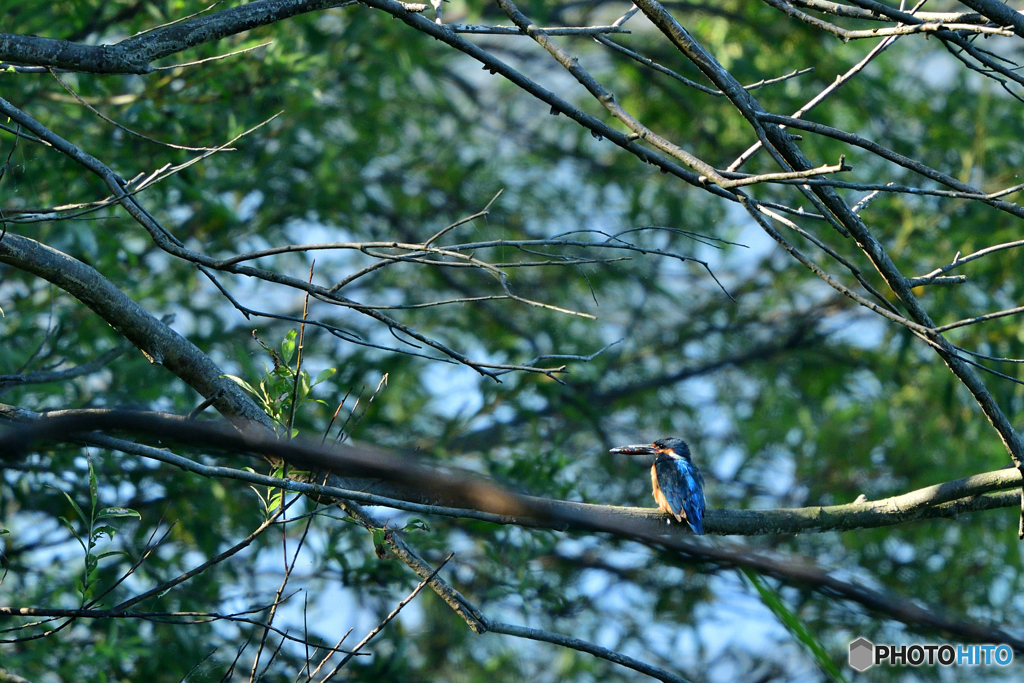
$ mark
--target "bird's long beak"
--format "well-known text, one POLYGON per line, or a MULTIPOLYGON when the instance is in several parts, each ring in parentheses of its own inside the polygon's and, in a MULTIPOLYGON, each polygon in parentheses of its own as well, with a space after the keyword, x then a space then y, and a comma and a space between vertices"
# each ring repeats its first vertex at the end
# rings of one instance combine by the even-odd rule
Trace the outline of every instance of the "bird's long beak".
POLYGON ((640 444, 638 445, 629 445, 617 447, 610 450, 610 453, 616 454, 639 455, 653 455, 659 453, 656 447, 650 444, 640 444))

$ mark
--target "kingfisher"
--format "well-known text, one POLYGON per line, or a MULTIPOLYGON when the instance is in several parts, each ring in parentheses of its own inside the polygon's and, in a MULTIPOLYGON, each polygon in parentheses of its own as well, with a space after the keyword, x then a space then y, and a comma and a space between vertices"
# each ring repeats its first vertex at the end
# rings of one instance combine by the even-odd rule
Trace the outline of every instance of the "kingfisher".
POLYGON ((704 481, 702 475, 692 461, 689 447, 681 438, 663 438, 651 444, 629 445, 611 449, 610 453, 633 455, 656 455, 651 471, 651 477, 654 497, 660 510, 669 513, 679 522, 686 521, 695 534, 703 534, 703 518, 705 510, 704 481))

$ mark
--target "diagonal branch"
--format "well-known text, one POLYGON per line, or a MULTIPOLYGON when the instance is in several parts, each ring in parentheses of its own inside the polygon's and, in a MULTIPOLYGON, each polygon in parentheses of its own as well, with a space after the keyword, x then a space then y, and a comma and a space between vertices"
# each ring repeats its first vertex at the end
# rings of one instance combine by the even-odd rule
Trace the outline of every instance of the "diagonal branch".
MULTIPOLYGON (((657 0, 637 0, 636 4, 673 44, 724 92, 753 127, 774 157, 785 169, 805 170, 813 166, 786 132, 774 124, 763 124, 759 118, 765 111, 758 101, 735 80, 668 12, 657 0)), ((916 323, 930 330, 936 326, 911 290, 909 281, 899 270, 881 244, 862 221, 831 187, 812 186, 812 191, 852 236, 916 323)), ((945 363, 969 390, 1000 437, 1016 467, 1024 474, 1024 443, 980 378, 941 334, 930 332, 927 337, 945 363)), ((1024 540, 1024 495, 1022 495, 1019 537, 1024 540)), ((755 219, 760 218, 751 205, 747 210, 755 219)), ((870 0, 857 0, 859 5, 870 0)))
POLYGON ((70 71, 109 74, 145 74, 154 70, 152 62, 200 45, 306 13, 345 4, 338 0, 258 0, 253 2, 169 25, 159 29, 134 36, 114 45, 95 46, 42 37, 0 34, 0 61, 56 68, 70 71))
POLYGON ((193 344, 144 309, 95 269, 63 253, 30 239, 8 233, 0 241, 0 262, 16 267, 50 282, 75 297, 107 322, 146 356, 154 364, 164 366, 206 398, 216 397, 213 406, 227 417, 240 417, 272 428, 269 418, 235 383, 225 378, 222 370, 204 353, 193 344))

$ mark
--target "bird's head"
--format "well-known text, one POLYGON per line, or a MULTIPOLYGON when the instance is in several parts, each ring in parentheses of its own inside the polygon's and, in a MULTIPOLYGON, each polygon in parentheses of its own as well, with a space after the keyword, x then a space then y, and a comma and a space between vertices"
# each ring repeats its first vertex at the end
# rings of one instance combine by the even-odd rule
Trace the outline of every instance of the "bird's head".
POLYGON ((688 446, 682 439, 671 437, 667 437, 658 440, 651 444, 629 445, 610 449, 610 453, 633 455, 666 455, 670 457, 690 458, 690 451, 688 446))

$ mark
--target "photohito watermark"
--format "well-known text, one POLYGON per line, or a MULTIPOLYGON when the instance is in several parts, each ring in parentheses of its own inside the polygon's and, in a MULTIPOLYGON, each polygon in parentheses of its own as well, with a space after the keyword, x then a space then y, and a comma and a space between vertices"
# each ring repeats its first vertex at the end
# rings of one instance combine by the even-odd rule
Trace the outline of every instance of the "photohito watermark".
POLYGON ((1013 651, 1010 646, 1004 644, 958 645, 915 644, 905 645, 875 644, 862 637, 849 644, 849 664, 855 671, 862 672, 875 665, 884 664, 891 666, 919 666, 926 665, 957 666, 1008 666, 1013 660, 1013 651))

